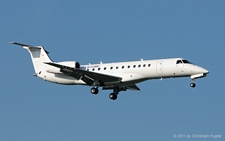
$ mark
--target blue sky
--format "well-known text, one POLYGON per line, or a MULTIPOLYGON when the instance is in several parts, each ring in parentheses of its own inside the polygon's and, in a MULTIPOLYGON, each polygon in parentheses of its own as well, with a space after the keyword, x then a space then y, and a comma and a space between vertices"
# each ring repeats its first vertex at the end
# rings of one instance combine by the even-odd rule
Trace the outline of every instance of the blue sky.
MULTIPOLYGON (((0 110, 0 141, 21 141, 30 140, 35 141, 88 140, 109 141, 164 140, 171 141, 177 139, 172 136, 177 134, 191 135, 196 134, 205 135, 216 134, 223 136, 217 140, 224 140, 225 132, 225 113, 224 78, 225 67, 224 63, 225 41, 225 2, 220 0, 216 1, 201 0, 197 1, 192 0, 186 1, 69 1, 64 2, 51 0, 47 1, 13 1, 9 0, 1 3, 0 8, 0 31, 1 35, 0 42, 1 49, 0 110), (64 86, 43 81, 33 76, 33 67, 28 52, 20 47, 7 43, 13 41, 34 45, 43 45, 50 53, 50 57, 55 61, 73 60, 85 64, 90 63, 128 61, 134 60, 179 57, 183 57, 196 64, 208 69, 211 73, 205 78, 196 80, 197 87, 193 89, 189 87, 190 78, 167 79, 162 81, 153 80, 138 84, 142 91, 129 91, 120 93, 117 100, 113 101, 108 98, 110 91, 102 91, 97 95, 90 94, 90 87, 82 86, 64 86)), ((190 140, 185 137, 180 140, 190 140)), ((215 140, 211 137, 206 140, 215 140)))

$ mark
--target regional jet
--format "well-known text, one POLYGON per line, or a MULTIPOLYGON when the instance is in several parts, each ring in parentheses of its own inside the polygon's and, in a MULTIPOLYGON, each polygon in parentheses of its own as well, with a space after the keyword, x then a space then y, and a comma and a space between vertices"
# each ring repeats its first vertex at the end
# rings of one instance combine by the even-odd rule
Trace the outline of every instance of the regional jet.
POLYGON ((133 90, 140 90, 136 84, 147 80, 156 79, 172 78, 185 77, 190 77, 192 81, 189 85, 194 88, 197 85, 194 83, 195 79, 206 77, 209 71, 199 66, 193 64, 187 60, 182 58, 159 59, 155 60, 145 60, 124 62, 112 63, 89 64, 85 65, 80 65, 80 63, 76 61, 53 62, 48 55, 49 52, 46 51, 43 46, 34 46, 13 42, 9 43, 21 46, 29 52, 30 54, 35 72, 34 76, 36 76, 44 80, 55 83, 59 84, 70 85, 86 85, 91 87, 90 92, 93 94, 98 94, 99 90, 97 89, 100 87, 104 90, 110 90, 114 91, 109 95, 109 99, 116 100, 118 95, 120 91, 133 90))

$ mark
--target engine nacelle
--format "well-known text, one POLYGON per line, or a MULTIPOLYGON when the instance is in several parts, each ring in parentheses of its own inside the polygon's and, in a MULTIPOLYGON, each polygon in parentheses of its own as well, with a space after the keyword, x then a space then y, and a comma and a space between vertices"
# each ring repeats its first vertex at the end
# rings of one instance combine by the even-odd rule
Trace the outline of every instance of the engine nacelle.
POLYGON ((73 61, 67 61, 63 62, 58 62, 58 64, 59 64, 70 67, 75 68, 80 68, 80 66, 79 62, 73 61))
MULTIPOLYGON (((78 62, 74 61, 66 61, 64 62, 60 62, 56 63, 61 65, 70 67, 75 68, 80 68, 80 64, 78 62)), ((51 68, 46 69, 47 72, 57 74, 61 74, 62 72, 61 73, 60 68, 55 67, 51 67, 51 68)))

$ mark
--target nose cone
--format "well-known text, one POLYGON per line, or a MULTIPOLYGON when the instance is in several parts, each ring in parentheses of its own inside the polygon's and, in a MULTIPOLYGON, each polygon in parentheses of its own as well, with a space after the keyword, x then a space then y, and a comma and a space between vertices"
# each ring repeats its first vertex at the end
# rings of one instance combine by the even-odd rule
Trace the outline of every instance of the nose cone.
POLYGON ((202 72, 205 74, 208 74, 210 72, 208 70, 203 68, 202 72))
POLYGON ((210 72, 208 70, 199 66, 194 66, 192 69, 193 74, 194 73, 198 73, 207 74, 210 72))
POLYGON ((206 69, 201 67, 198 67, 198 70, 200 73, 207 74, 210 72, 206 69))

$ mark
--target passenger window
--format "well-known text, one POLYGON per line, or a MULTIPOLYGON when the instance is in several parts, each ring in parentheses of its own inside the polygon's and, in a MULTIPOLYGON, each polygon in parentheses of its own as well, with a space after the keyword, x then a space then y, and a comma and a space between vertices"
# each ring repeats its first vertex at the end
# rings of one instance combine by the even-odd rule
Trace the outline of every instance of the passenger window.
POLYGON ((97 69, 100 71, 100 68, 97 69))
POLYGON ((150 65, 152 64, 148 64, 148 67, 152 66, 150 65))
POLYGON ((124 69, 124 66, 122 66, 122 69, 124 69))
POLYGON ((130 65, 127 67, 130 68, 130 65))
POLYGON ((118 66, 115 68, 118 69, 118 66))
POLYGON ((142 66, 145 67, 147 65, 145 64, 142 66))
POLYGON ((113 68, 114 67, 109 68, 112 70, 113 68))
POLYGON ((95 71, 94 67, 92 70, 93 71, 95 71))
POLYGON ((89 69, 86 70, 89 71, 89 69))
POLYGON ((138 65, 139 69, 141 66, 142 65, 138 65))
POLYGON ((137 67, 135 66, 137 65, 133 65, 133 68, 137 67))
POLYGON ((106 67, 104 67, 104 70, 106 70, 106 67))

